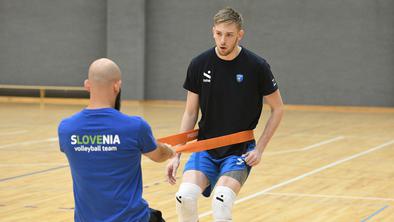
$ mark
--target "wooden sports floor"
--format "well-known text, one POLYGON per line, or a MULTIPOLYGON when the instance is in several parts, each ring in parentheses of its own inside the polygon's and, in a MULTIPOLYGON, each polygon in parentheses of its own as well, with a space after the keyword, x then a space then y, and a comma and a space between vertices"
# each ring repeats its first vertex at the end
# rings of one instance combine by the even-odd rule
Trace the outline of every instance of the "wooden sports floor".
MULTIPOLYGON (((235 203, 233 213, 234 222, 315 222, 383 221, 387 222, 394 221, 394 108, 365 108, 331 107, 287 106, 283 122, 265 152, 261 164, 255 167, 235 203)), ((52 102, 47 104, 10 102, 4 98, 0 103, 0 222, 23 221, 33 222, 50 221, 73 221, 73 200, 71 174, 65 157, 59 150, 57 139, 57 125, 61 119, 83 109, 83 104, 63 104, 52 102)), ((155 136, 160 137, 178 132, 184 106, 182 102, 149 101, 151 102, 126 102, 122 109, 126 114, 143 116, 151 125, 155 136)), ((164 178, 165 163, 161 164, 154 163, 145 158, 142 160, 144 181, 144 195, 151 207, 160 209, 168 222, 176 222, 174 195, 179 184, 172 186, 167 183, 164 178)), ((199 214, 201 222, 212 221, 210 199, 201 197, 199 201, 199 214)), ((255 133, 257 137, 261 133, 269 111, 265 109, 255 133)), ((188 155, 183 155, 182 159, 184 163, 188 155)))

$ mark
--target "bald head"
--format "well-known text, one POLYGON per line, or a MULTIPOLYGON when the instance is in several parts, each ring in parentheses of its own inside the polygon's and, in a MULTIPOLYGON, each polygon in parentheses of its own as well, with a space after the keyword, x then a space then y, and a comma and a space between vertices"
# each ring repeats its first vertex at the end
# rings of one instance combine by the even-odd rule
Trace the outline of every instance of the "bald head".
POLYGON ((88 79, 83 83, 88 92, 89 90, 90 98, 88 107, 93 108, 116 107, 115 101, 118 96, 120 100, 121 76, 121 72, 118 66, 114 62, 106 58, 102 58, 95 61, 90 65, 88 73, 88 79))
POLYGON ((106 58, 103 58, 96 60, 90 65, 88 75, 89 82, 93 85, 110 85, 117 81, 121 80, 121 72, 117 64, 112 61, 112 60, 106 58))

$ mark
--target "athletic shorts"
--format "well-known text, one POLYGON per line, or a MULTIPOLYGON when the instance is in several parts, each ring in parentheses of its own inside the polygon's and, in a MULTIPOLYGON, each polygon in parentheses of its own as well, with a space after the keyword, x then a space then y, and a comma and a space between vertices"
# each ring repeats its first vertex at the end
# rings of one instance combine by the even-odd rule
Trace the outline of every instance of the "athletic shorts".
MULTIPOLYGON (((192 154, 186 164, 183 172, 190 170, 194 170, 202 172, 209 180, 209 184, 207 188, 203 192, 204 197, 209 197, 217 181, 220 177, 228 172, 233 171, 245 171, 246 169, 248 175, 250 173, 251 167, 246 164, 244 160, 244 157, 235 155, 231 155, 220 159, 213 159, 207 151, 197 152, 192 154)), ((252 150, 255 148, 255 143, 249 143, 246 153, 252 150)))
POLYGON ((164 222, 166 221, 162 218, 162 214, 161 211, 151 208, 149 208, 150 212, 150 217, 149 222, 164 222))

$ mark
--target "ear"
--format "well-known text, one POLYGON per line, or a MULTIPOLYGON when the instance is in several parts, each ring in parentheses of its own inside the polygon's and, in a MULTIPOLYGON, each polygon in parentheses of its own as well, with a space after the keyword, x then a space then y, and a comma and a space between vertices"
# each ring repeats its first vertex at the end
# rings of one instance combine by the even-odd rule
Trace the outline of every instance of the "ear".
POLYGON ((214 37, 215 33, 215 26, 213 26, 212 29, 212 34, 214 37))
POLYGON ((88 79, 87 78, 84 82, 84 87, 89 93, 90 91, 90 87, 91 89, 90 83, 88 79))
POLYGON ((238 33, 238 41, 239 41, 243 38, 244 34, 244 30, 242 28, 238 33))
POLYGON ((119 92, 121 88, 122 81, 120 80, 119 80, 115 82, 114 87, 114 91, 117 93, 115 94, 119 93, 119 92))

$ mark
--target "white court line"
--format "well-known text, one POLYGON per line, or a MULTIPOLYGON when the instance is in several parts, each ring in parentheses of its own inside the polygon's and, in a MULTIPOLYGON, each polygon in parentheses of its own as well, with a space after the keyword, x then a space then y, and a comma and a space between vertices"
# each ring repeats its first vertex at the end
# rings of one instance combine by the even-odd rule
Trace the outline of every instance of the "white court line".
POLYGON ((15 146, 24 146, 33 144, 49 142, 53 142, 58 141, 58 138, 56 137, 51 137, 51 138, 40 140, 35 140, 23 142, 10 144, 2 145, 0 145, 0 149, 2 149, 15 146))
POLYGON ((327 140, 311 145, 308 146, 300 149, 294 149, 279 151, 267 152, 263 153, 263 156, 267 156, 266 155, 270 156, 287 153, 297 152, 301 152, 305 151, 310 150, 317 147, 330 143, 340 140, 344 139, 346 137, 340 136, 327 140))
POLYGON ((29 131, 25 130, 19 130, 21 131, 16 131, 10 132, 0 133, 0 136, 5 136, 19 134, 27 133, 29 131))
MULTIPOLYGON (((361 152, 345 158, 326 165, 296 177, 285 181, 265 189, 251 195, 239 199, 234 203, 237 204, 243 202, 256 197, 264 194, 277 188, 279 188, 307 177, 313 175, 322 171, 343 163, 361 156, 365 155, 383 148, 390 145, 394 144, 394 140, 390 141, 361 152)), ((212 211, 208 211, 199 215, 199 218, 201 218, 209 215, 212 214, 212 211)))
MULTIPOLYGON (((33 206, 49 201, 60 198, 61 197, 65 195, 69 195, 71 196, 73 195, 71 191, 71 194, 68 189, 67 191, 61 192, 56 194, 56 196, 51 196, 47 198, 38 200, 38 201, 29 202, 28 204, 24 204, 27 205, 33 205, 33 206)), ((164 179, 160 180, 159 180, 145 184, 143 184, 143 187, 148 186, 153 186, 158 184, 162 184, 164 182, 168 182, 164 179)), ((143 189, 148 189, 146 188, 145 188, 143 189)))
POLYGON ((394 198, 390 198, 372 197, 367 197, 349 196, 344 196, 330 195, 312 194, 291 193, 274 193, 268 192, 270 193, 265 193, 264 195, 283 196, 305 197, 315 197, 320 198, 339 199, 343 199, 360 200, 364 200, 383 201, 393 201, 394 203, 394 198))
POLYGON ((33 206, 38 205, 45 202, 60 198, 61 197, 65 195, 73 196, 73 191, 69 192, 69 190, 62 192, 56 194, 56 196, 51 196, 47 198, 38 200, 38 201, 29 202, 28 204, 24 204, 26 205, 33 206))
POLYGON ((0 164, 0 167, 23 167, 40 166, 66 166, 70 165, 66 162, 62 162, 64 163, 10 163, 0 164))
MULTIPOLYGON (((281 151, 273 152, 265 152, 264 155, 275 155, 284 153, 295 152, 300 152, 309 150, 317 147, 323 145, 336 141, 343 139, 345 138, 343 136, 339 136, 325 141, 324 141, 299 149, 294 149, 281 151)), ((51 142, 59 141, 57 137, 52 137, 50 138, 41 140, 37 140, 29 141, 18 143, 8 144, 4 145, 0 145, 0 149, 16 146, 22 146, 40 143, 51 142)))

